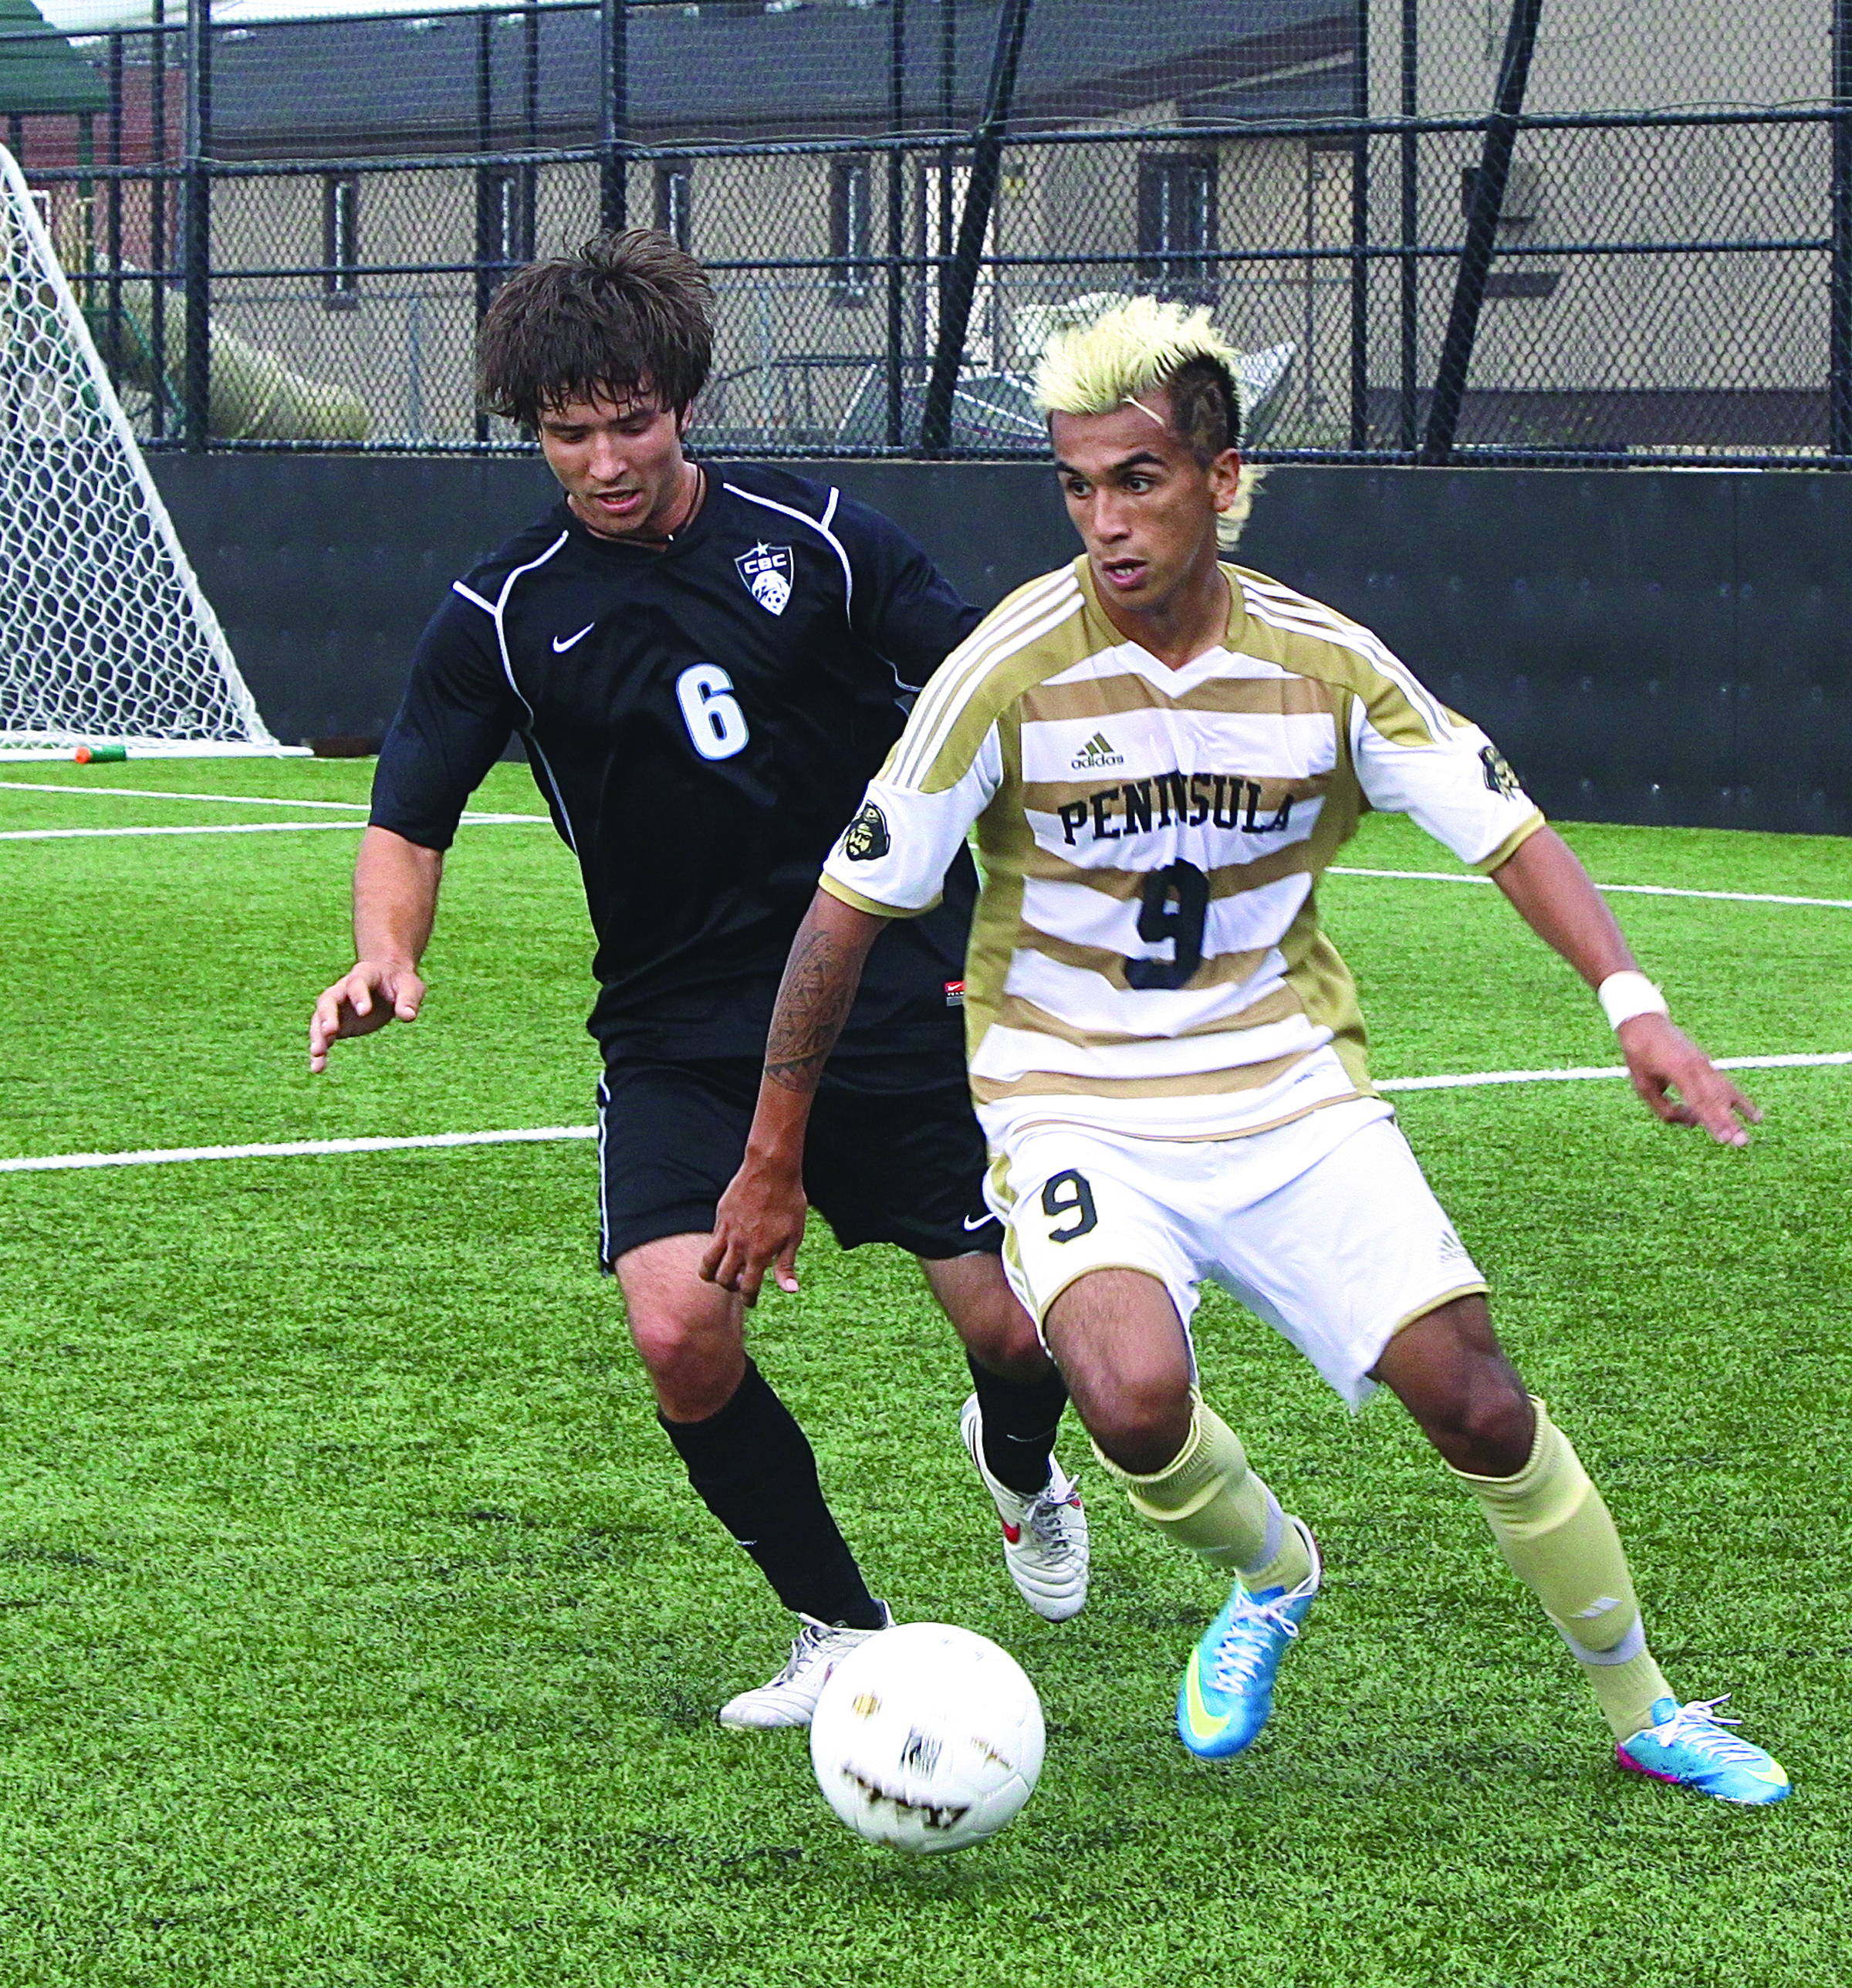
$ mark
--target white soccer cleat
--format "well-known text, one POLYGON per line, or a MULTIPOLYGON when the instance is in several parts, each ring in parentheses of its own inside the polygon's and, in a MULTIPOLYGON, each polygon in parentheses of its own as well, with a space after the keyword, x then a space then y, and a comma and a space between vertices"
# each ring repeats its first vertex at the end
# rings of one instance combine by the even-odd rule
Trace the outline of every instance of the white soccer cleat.
MULTIPOLYGON (((778 1675, 765 1685, 735 1696, 720 1709, 717 1717, 722 1726, 742 1731, 808 1726, 823 1689, 842 1658, 881 1631, 827 1624, 799 1611, 800 1627, 786 1664, 778 1675)), ((884 1601, 882 1630, 893 1626, 892 1614, 884 1601)))
POLYGON ((1005 1566, 1020 1594, 1032 1611, 1049 1621, 1065 1621, 1077 1614, 1086 1602, 1089 1580, 1090 1545, 1087 1521, 1078 1489, 1051 1458, 1051 1476, 1042 1491, 1032 1495, 1020 1495, 999 1482, 983 1459, 980 1408, 975 1393, 967 1398, 961 1417, 961 1435, 974 1465, 995 1503, 1002 1529, 1005 1566))

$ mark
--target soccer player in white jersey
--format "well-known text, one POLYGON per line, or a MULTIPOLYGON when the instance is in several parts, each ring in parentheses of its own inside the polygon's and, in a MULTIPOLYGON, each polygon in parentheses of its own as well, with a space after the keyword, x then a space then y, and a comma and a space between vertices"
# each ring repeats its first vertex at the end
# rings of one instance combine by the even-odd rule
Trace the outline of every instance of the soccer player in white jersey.
POLYGON ((1230 351, 1201 313, 1139 298, 1053 341, 1037 372, 1062 488, 1085 554, 1002 603, 936 673, 836 850, 786 966, 745 1162, 722 1202, 704 1273, 752 1300, 769 1266, 786 1290, 805 1216, 799 1169, 808 1107, 870 946, 888 921, 924 912, 974 824, 986 877, 967 961, 967 1046, 1011 1280, 1038 1320, 1102 1461, 1142 1516, 1234 1581, 1183 1675, 1177 1723, 1193 1753, 1224 1759, 1249 1746, 1269 1714, 1276 1672, 1319 1591, 1320 1559, 1310 1528, 1282 1508, 1200 1391, 1188 1328, 1201 1279, 1216 1280, 1299 1348, 1354 1408, 1380 1383, 1397 1395, 1485 1513, 1499 1545, 1582 1666, 1627 1768, 1742 1803, 1782 1799, 1788 1777, 1704 1701, 1680 1704, 1650 1653, 1621 1542, 1568 1439, 1519 1378, 1492 1331, 1482 1280, 1368 1077, 1354 985, 1317 921, 1314 884, 1367 809, 1401 810, 1501 887, 1521 917, 1597 990, 1641 1096, 1659 1117, 1740 1145, 1757 1111, 1673 1023, 1585 873, 1479 728, 1443 707, 1367 630, 1267 577, 1218 561, 1250 502, 1230 351))

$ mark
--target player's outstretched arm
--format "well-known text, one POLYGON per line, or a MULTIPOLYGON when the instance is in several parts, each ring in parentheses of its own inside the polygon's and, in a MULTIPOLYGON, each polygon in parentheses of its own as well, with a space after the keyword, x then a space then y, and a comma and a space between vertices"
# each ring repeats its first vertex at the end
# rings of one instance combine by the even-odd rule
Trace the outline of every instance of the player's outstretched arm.
POLYGON ((431 933, 443 864, 443 851, 424 847, 382 827, 370 825, 364 833, 353 884, 357 964, 320 996, 309 1026, 310 1071, 324 1072, 333 1042, 373 1032, 394 1019, 409 1022, 417 1018, 426 989, 417 969, 431 933))
MULTIPOLYGON (((1637 975, 1638 967, 1611 911, 1573 853, 1553 830, 1543 827, 1529 836, 1492 876, 1526 922, 1597 989, 1617 974, 1637 975)), ((1740 1147, 1749 1141, 1746 1125, 1759 1122, 1763 1114, 1664 1013, 1642 1012, 1619 1022, 1616 1032, 1635 1090, 1650 1110, 1665 1122, 1701 1127, 1719 1143, 1740 1147)))
POLYGON ((792 944, 769 1033, 765 1063, 754 1119, 742 1165, 718 1204, 713 1235, 701 1266, 702 1277, 755 1304, 769 1266, 781 1290, 796 1292, 795 1259, 803 1235, 806 1205, 803 1188, 803 1161, 807 1118, 823 1071, 853 1005, 868 952, 887 920, 852 906, 820 888, 792 944))

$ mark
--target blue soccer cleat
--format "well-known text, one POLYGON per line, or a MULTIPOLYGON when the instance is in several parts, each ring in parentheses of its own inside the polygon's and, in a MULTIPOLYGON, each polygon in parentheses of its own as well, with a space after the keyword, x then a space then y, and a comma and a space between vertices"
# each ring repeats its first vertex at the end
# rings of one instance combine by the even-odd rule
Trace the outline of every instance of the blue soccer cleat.
POLYGON ((1288 1522, 1303 1540, 1311 1560, 1311 1572, 1290 1591, 1275 1587, 1252 1594, 1239 1581, 1225 1607, 1205 1631, 1186 1666, 1178 1699, 1177 1726, 1182 1743, 1193 1753, 1206 1759, 1229 1759, 1245 1750, 1261 1732, 1271 1712, 1275 1676, 1284 1652, 1294 1640, 1321 1583, 1321 1561, 1313 1535, 1302 1521, 1289 1516, 1288 1522))
POLYGON ((1747 1804, 1769 1804, 1786 1798, 1791 1787, 1785 1770, 1765 1751, 1724 1728, 1738 1722, 1719 1718, 1715 1708, 1727 1701, 1725 1697, 1681 1705, 1670 1696, 1658 1699, 1651 1709, 1651 1724, 1616 1746, 1617 1759, 1622 1767, 1658 1780, 1696 1788, 1720 1800, 1747 1804))

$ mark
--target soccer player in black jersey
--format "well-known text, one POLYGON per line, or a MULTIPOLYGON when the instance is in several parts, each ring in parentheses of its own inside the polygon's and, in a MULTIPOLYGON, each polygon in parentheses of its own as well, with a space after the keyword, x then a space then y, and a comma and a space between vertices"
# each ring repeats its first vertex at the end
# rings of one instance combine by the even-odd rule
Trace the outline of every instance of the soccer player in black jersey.
MULTIPOLYGON (((520 272, 500 291, 482 326, 479 371, 486 404, 535 428, 564 499, 454 586, 416 651, 406 697, 382 749, 353 889, 357 964, 320 997, 310 1030, 311 1068, 324 1069, 332 1042, 417 1016, 444 852, 471 793, 516 732, 559 833, 578 857, 596 943, 597 999, 589 1025, 605 1059, 598 1104, 602 1264, 616 1274, 663 1423, 696 1489, 801 1621, 781 1675, 722 1707, 722 1723, 744 1728, 804 1724, 836 1657, 887 1622, 823 1499, 810 1445, 744 1348, 742 1303, 698 1277, 718 1199, 742 1158, 778 978, 823 857, 901 729, 914 691, 978 620, 914 544, 876 512, 784 471, 694 463, 681 442, 711 359, 711 293, 699 265, 655 232, 614 234, 520 272)), ((967 1100, 959 1006, 975 877, 966 855, 934 912, 898 925, 878 946, 820 1101, 805 1156, 805 1187, 846 1247, 882 1240, 911 1251, 966 1347, 975 1391, 965 1412, 966 1442, 1002 1521, 1009 1569, 1031 1608, 1060 1620, 1085 1599, 1087 1541, 1079 1499, 1050 1453, 1066 1392, 1000 1271, 1001 1232, 981 1192, 985 1151, 967 1100)))

